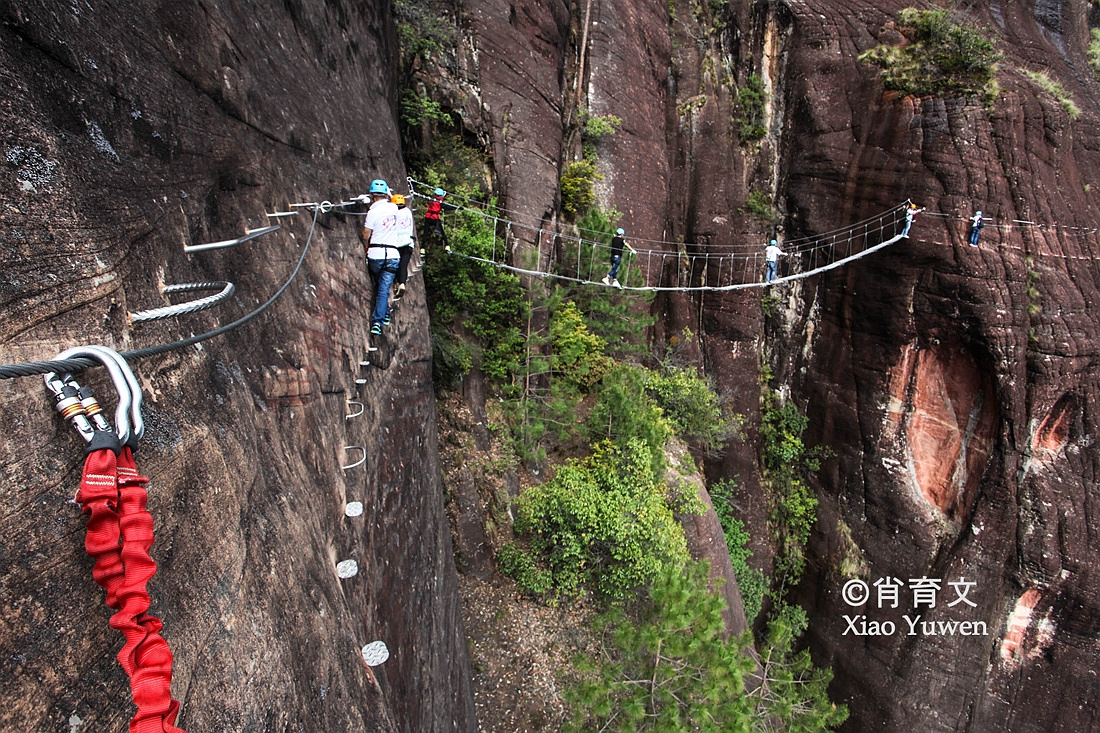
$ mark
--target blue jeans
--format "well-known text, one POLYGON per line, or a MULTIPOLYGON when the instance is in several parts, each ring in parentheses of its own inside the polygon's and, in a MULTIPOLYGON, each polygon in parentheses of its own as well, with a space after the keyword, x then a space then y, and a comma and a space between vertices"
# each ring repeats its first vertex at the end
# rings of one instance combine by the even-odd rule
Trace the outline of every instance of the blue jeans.
POLYGON ((775 279, 777 272, 777 260, 769 260, 766 264, 766 282, 770 282, 775 279))
POLYGON ((622 259, 622 255, 613 255, 611 258, 611 268, 607 276, 610 279, 616 279, 617 275, 622 259))
POLYGON ((369 270, 376 284, 375 303, 371 319, 372 325, 381 325, 389 314, 389 293, 399 268, 400 260, 398 256, 385 259, 368 259, 369 270))

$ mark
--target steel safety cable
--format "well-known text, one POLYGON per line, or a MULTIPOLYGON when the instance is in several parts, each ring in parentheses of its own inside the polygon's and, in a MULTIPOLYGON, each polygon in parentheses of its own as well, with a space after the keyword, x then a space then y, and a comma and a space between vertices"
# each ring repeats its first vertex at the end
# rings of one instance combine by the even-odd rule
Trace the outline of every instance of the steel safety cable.
MULTIPOLYGON (((208 332, 173 342, 120 353, 122 357, 128 361, 157 355, 184 348, 222 335, 243 325, 262 313, 275 302, 292 283, 300 270, 310 249, 312 240, 316 229, 320 207, 314 204, 314 215, 309 234, 301 255, 294 269, 284 284, 266 301, 248 314, 231 323, 208 332)), ((0 379, 5 379, 41 375, 53 372, 79 372, 99 364, 94 360, 81 357, 72 359, 0 365, 0 379)))

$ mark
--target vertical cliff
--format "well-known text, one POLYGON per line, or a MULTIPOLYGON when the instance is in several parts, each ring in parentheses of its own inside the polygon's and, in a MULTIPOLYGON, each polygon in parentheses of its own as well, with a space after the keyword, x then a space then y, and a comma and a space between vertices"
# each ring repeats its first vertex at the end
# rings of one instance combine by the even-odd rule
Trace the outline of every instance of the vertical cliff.
POLYGON ((735 408, 747 416, 747 441, 707 468, 712 476, 737 476, 759 564, 770 562, 756 436, 762 362, 783 392, 811 417, 807 440, 836 452, 814 481, 820 504, 806 579, 795 597, 811 614, 809 642, 817 660, 835 667, 834 693, 851 707, 850 730, 1072 730, 1090 728, 1096 716, 1096 540, 1088 518, 1095 513, 1095 333, 1098 83, 1088 55, 1091 28, 1100 22, 1094 4, 1066 2, 970 3, 955 9, 957 19, 992 39, 1004 56, 996 75, 1000 90, 988 104, 973 96, 906 96, 884 90, 879 70, 856 59, 878 43, 905 44, 896 22, 904 3, 615 2, 559 4, 465 2, 466 60, 481 60, 475 86, 509 93, 483 104, 477 118, 492 130, 495 183, 506 207, 545 219, 554 169, 569 155, 572 105, 623 117, 622 129, 598 145, 600 204, 624 213, 623 224, 634 239, 684 242, 679 266, 687 266, 694 244, 764 242, 774 229, 791 238, 839 228, 910 198, 927 207, 908 241, 836 272, 774 289, 763 309, 760 294, 677 294, 657 299, 656 343, 688 327, 701 336, 695 358, 731 392, 735 408), (901 578, 907 608, 881 609, 845 603, 841 591, 854 572, 867 581, 901 578), (739 139, 737 92, 757 75, 766 96, 763 140, 739 139), (923 577, 941 581, 938 606, 915 610, 908 583, 923 577), (863 614, 901 629, 889 636, 855 636, 844 617, 863 614), (967 219, 978 208, 990 218, 980 248, 966 246, 967 219), (744 212, 754 190, 772 201, 777 219, 771 223, 744 212), (982 633, 920 633, 967 621, 982 633), (543 138, 536 146, 519 120, 535 120, 543 138), (967 604, 957 600, 954 582, 972 582, 967 604), (489 49, 508 49, 508 58, 490 60, 489 49), (918 631, 909 636, 904 614, 914 617, 918 631))
MULTIPOLYGON (((370 286, 356 234, 361 218, 336 212, 283 218, 281 230, 228 249, 185 255, 182 246, 235 238, 295 203, 349 198, 380 176, 400 191, 404 174, 396 127, 396 40, 386 4, 288 0, 284 3, 5 3, 0 9, 0 149, 0 352, 5 363, 47 359, 72 344, 103 343, 123 351, 171 341, 227 324, 268 299, 288 278, 308 245, 302 269, 283 295, 263 314, 221 338, 133 364, 145 391, 148 431, 137 464, 152 480, 149 505, 159 527, 152 555, 161 566, 149 589, 176 657, 174 692, 184 705, 180 723, 189 730, 280 731, 468 731, 476 728, 450 542, 443 515, 423 287, 417 275, 384 340, 382 367, 365 368, 370 286), (129 324, 126 313, 165 304, 164 283, 232 280, 237 293, 219 308, 148 324, 129 324), (376 638, 387 643, 392 655, 384 665, 367 668, 358 650, 376 638), (360 573, 342 581, 334 565, 356 559, 360 573), (361 500, 365 514, 347 518, 344 504, 361 500), (363 402, 364 414, 346 419, 352 399, 363 402)), ((72 503, 83 450, 78 437, 56 417, 39 378, 0 381, 4 437, 0 556, 5 568, 0 594, 0 726, 6 730, 121 730, 132 711, 127 680, 114 658, 122 638, 107 626, 108 613, 83 550, 84 518, 72 503)), ((86 377, 104 396, 112 391, 101 373, 86 377)))
POLYGON ((824 231, 909 197, 930 209, 905 245, 809 284, 769 329, 777 343, 779 373, 812 415, 814 437, 838 453, 820 477, 821 516, 816 529, 814 569, 799 596, 811 611, 813 647, 838 671, 835 689, 851 704, 850 730, 904 730, 920 719, 922 730, 1078 730, 1094 725, 1096 713, 1096 539, 1086 520, 1096 508, 1095 418, 1088 406, 1098 386, 1091 335, 1096 331, 1096 159, 1097 79, 1085 60, 1089 25, 1086 11, 1070 3, 988 4, 972 6, 963 18, 995 39, 1004 56, 997 76, 1001 91, 987 108, 974 98, 904 98, 884 93, 875 71, 856 62, 856 55, 890 36, 899 5, 845 8, 844 14, 795 9, 784 165, 790 221, 800 231, 824 231), (853 552, 868 564, 865 580, 931 578, 943 581, 936 608, 915 608, 907 589, 897 610, 844 602, 839 560, 853 552), (1078 118, 1026 73, 1041 70, 1060 82, 1081 110, 1078 118), (844 615, 897 623, 897 634, 856 637, 844 615), (978 248, 967 247, 965 218, 979 208, 991 219, 978 248), (950 622, 981 622, 983 633, 950 632, 950 622), (951 582, 974 582, 964 604, 951 582), (913 635, 903 613, 920 620, 913 635))

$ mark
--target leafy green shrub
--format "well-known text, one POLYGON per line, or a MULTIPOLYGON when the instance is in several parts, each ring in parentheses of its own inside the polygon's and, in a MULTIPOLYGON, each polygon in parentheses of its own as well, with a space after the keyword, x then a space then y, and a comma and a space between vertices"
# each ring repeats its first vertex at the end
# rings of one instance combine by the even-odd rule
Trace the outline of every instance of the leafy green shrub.
POLYGON ((769 395, 762 417, 760 429, 764 475, 769 487, 769 525, 776 545, 775 580, 780 589, 797 584, 804 567, 804 548, 816 518, 817 501, 802 478, 802 474, 819 470, 821 459, 827 453, 821 447, 807 448, 801 438, 809 420, 790 402, 780 404, 776 395, 769 395))
POLYGON ((598 399, 590 413, 587 428, 589 441, 595 443, 605 438, 621 445, 633 440, 641 441, 650 457, 652 471, 658 472, 663 464, 663 447, 673 432, 661 409, 648 396, 646 389, 650 372, 642 367, 620 363, 612 367, 601 381, 598 399))
POLYGON ((747 621, 751 625, 761 610, 768 583, 764 574, 748 565, 748 559, 753 555, 747 546, 750 539, 742 521, 735 516, 732 500, 734 485, 732 480, 714 482, 709 490, 713 505, 724 533, 734 572, 743 604, 747 621))
POLYGON ((581 658, 577 662, 578 679, 564 692, 572 712, 565 731, 670 732, 702 731, 716 733, 776 730, 807 732, 832 730, 847 719, 847 708, 830 703, 826 693, 831 671, 813 669, 808 653, 792 654, 790 650, 806 619, 790 612, 775 622, 761 660, 763 670, 748 693, 745 678, 754 677, 755 661, 748 653, 750 637, 724 639, 723 600, 708 590, 708 569, 706 563, 694 563, 683 569, 666 566, 651 585, 649 595, 635 618, 614 607, 600 619, 598 628, 603 631, 604 645, 597 660, 581 658))
POLYGON ((606 345, 602 339, 589 331, 576 305, 572 302, 566 301, 552 316, 549 324, 552 350, 552 369, 555 376, 565 380, 583 391, 587 391, 600 381, 610 368, 612 362, 603 352, 606 345))
POLYGON ((860 61, 874 64, 882 68, 884 86, 906 94, 943 96, 948 94, 963 95, 978 94, 988 96, 993 84, 997 63, 1002 57, 988 37, 989 30, 954 20, 950 12, 944 9, 919 10, 910 6, 899 13, 899 26, 908 30, 913 42, 901 48, 881 45, 867 51, 859 57, 860 61))
POLYGON ((737 210, 740 214, 746 214, 764 222, 769 222, 774 220, 775 216, 771 201, 771 198, 769 194, 759 189, 753 189, 749 191, 745 204, 737 210))
POLYGON ((514 579, 518 587, 525 592, 535 595, 541 595, 549 592, 552 588, 553 577, 549 571, 538 567, 530 555, 521 549, 514 543, 508 543, 498 552, 497 561, 500 572, 514 579))
POLYGON ((561 206, 563 214, 572 221, 578 214, 582 214, 594 204, 596 199, 594 188, 595 181, 603 178, 596 169, 595 164, 588 160, 582 160, 569 163, 564 166, 560 180, 561 206))
POLYGON ((732 429, 731 421, 724 416, 719 397, 708 379, 699 376, 694 368, 666 366, 659 372, 651 372, 646 385, 647 391, 654 397, 674 431, 684 439, 699 444, 709 453, 716 453, 722 449, 732 429))
POLYGON ((594 141, 598 141, 608 136, 613 134, 621 127, 622 119, 613 115, 595 116, 585 112, 583 115, 583 137, 588 140, 594 141))
POLYGON ((1030 71, 1025 71, 1026 75, 1039 87, 1052 95, 1061 105, 1071 120, 1076 120, 1080 113, 1080 109, 1073 99, 1071 94, 1058 82, 1050 78, 1046 72, 1040 71, 1036 72, 1030 71))
POLYGON ((411 89, 407 89, 402 92, 401 99, 401 118, 404 123, 411 126, 417 126, 425 121, 438 122, 450 124, 450 116, 444 112, 440 104, 426 97, 420 95, 411 89))
POLYGON ((736 104, 739 139, 742 144, 762 139, 768 131, 764 125, 766 96, 761 76, 754 74, 748 77, 745 84, 738 88, 736 104))
POLYGON ((650 581, 665 564, 682 565, 688 558, 683 530, 666 501, 666 490, 653 470, 648 447, 636 439, 619 447, 606 443, 597 446, 591 457, 566 463, 547 483, 529 488, 519 498, 515 531, 528 538, 531 564, 510 559, 508 568, 539 567, 550 573, 550 585, 557 594, 574 597, 588 588, 601 597, 621 599, 650 581))

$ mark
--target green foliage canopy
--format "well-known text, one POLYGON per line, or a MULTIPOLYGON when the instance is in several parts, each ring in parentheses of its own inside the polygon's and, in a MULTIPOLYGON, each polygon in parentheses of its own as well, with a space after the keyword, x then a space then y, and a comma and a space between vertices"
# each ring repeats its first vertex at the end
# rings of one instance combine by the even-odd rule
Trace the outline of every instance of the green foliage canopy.
POLYGON ((621 609, 613 608, 600 620, 605 640, 599 665, 588 659, 577 660, 578 680, 565 691, 573 712, 565 731, 592 731, 684 733, 763 733, 770 730, 814 733, 835 728, 847 719, 847 709, 828 700, 826 689, 832 677, 830 670, 814 670, 807 653, 792 654, 792 644, 805 626, 805 614, 796 609, 772 622, 758 675, 756 662, 747 652, 751 645, 750 637, 724 638, 723 600, 708 590, 708 566, 704 563, 692 563, 686 569, 665 567, 656 577, 638 614, 627 616, 621 609))
MULTIPOLYGON (((648 447, 637 440, 629 440, 621 448, 604 442, 588 458, 568 462, 548 481, 525 491, 519 499, 515 531, 528 537, 533 562, 527 566, 544 568, 550 575, 548 585, 561 595, 576 596, 588 587, 602 597, 621 599, 650 581, 664 565, 681 565, 689 558, 683 531, 668 501, 666 489, 652 469, 648 447)), ((539 588, 528 587, 524 590, 539 592, 539 588)))

